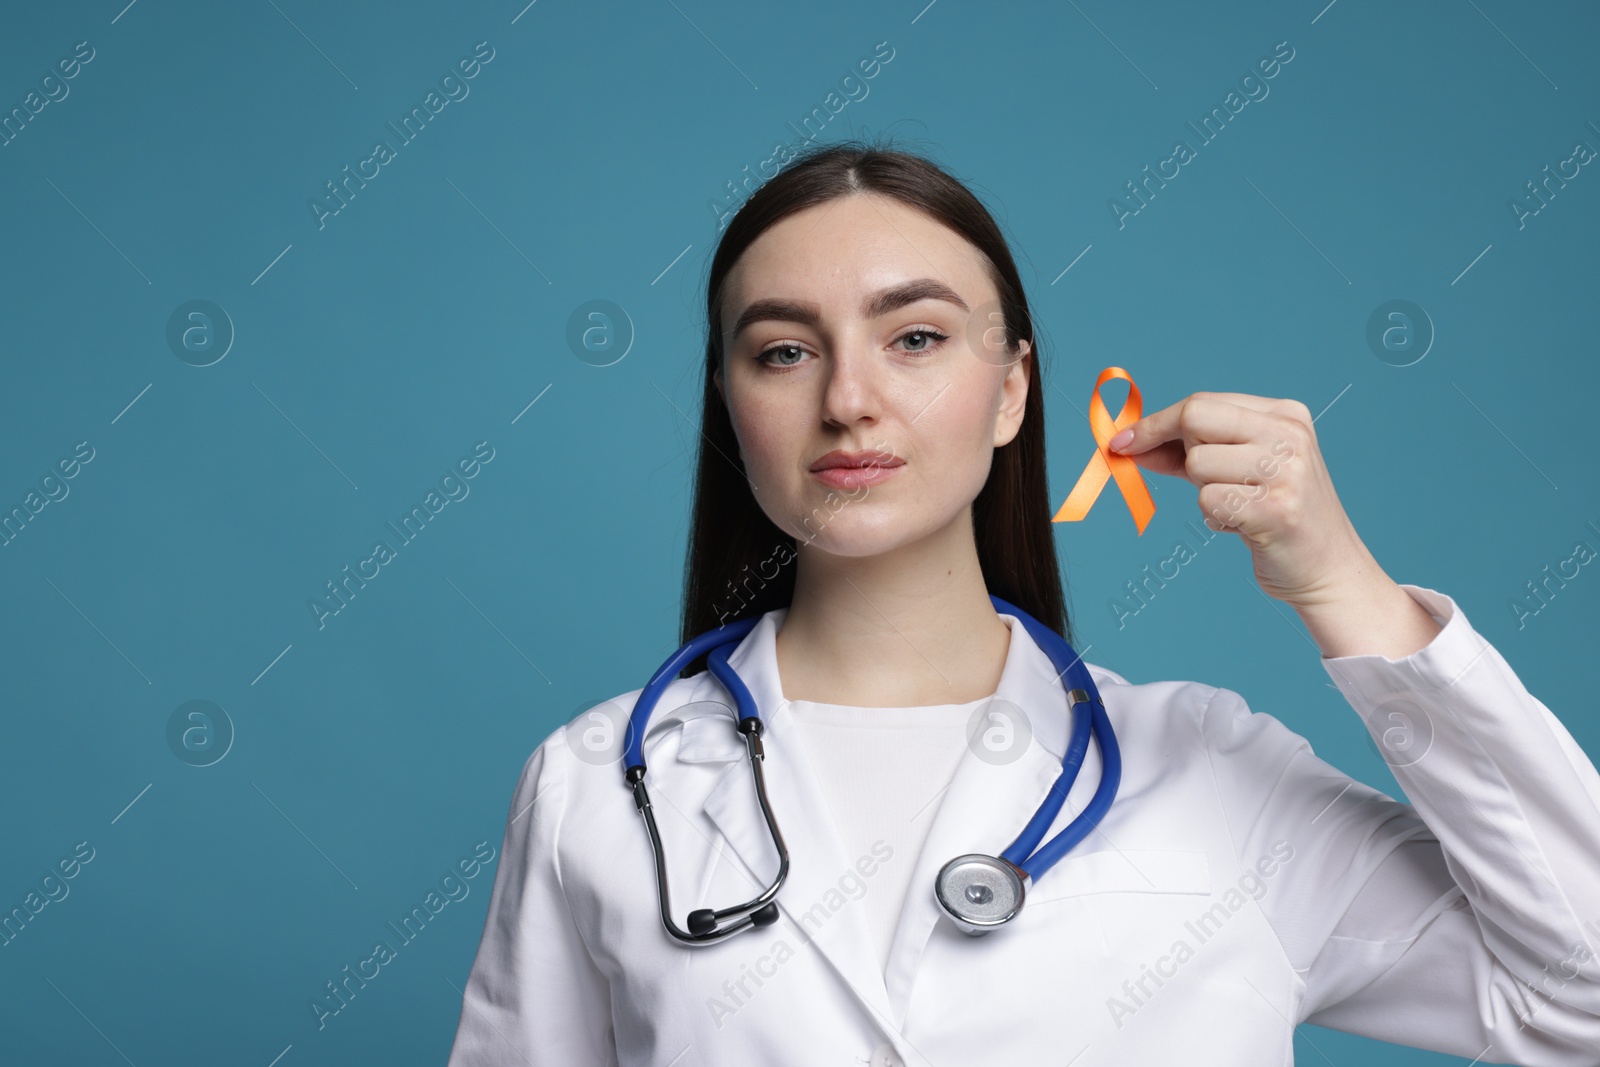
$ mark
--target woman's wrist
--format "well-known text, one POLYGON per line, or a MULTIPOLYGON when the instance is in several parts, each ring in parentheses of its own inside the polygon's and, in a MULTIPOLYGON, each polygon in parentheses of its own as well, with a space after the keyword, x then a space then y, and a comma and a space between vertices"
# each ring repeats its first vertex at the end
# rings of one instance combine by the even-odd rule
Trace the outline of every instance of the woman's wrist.
POLYGON ((1371 566, 1335 587, 1334 593, 1310 602, 1293 605, 1325 659, 1377 653, 1391 659, 1400 659, 1426 647, 1442 628, 1427 611, 1398 584, 1372 562, 1371 566))

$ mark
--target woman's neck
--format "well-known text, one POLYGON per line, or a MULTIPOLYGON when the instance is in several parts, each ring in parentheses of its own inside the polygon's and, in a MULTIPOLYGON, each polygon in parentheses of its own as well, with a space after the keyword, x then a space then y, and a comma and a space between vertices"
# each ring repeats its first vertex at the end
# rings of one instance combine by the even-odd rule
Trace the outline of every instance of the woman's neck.
POLYGON ((869 557, 836 556, 801 544, 798 555, 794 598, 775 642, 783 696, 787 699, 863 707, 897 707, 966 703, 995 693, 1007 658, 1011 633, 990 602, 968 520, 885 554, 869 557))

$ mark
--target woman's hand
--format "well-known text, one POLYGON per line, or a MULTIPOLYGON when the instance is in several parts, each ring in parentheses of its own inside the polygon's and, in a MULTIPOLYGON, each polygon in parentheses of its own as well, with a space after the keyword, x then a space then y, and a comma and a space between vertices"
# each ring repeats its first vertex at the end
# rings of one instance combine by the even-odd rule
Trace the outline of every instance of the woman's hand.
POLYGON ((1239 533, 1252 554, 1256 580, 1263 592, 1296 608, 1326 657, 1377 651, 1396 659, 1426 645, 1440 626, 1382 570, 1356 532, 1336 494, 1318 447, 1309 409, 1300 401, 1226 392, 1197 392, 1132 424, 1111 439, 1110 448, 1152 472, 1182 477, 1199 487, 1198 501, 1209 528, 1239 533))

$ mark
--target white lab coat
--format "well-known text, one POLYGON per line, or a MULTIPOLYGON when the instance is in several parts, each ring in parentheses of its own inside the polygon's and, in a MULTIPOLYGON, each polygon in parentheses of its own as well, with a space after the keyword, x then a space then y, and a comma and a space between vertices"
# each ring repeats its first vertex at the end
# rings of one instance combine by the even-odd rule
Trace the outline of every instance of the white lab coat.
MULTIPOLYGON (((1474 629, 1448 595, 1404 586, 1445 627, 1426 648, 1397 661, 1373 654, 1321 661, 1379 743, 1411 803, 1400 803, 1321 762, 1304 739, 1233 692, 1187 681, 1138 684, 1089 664, 1122 749, 1122 786, 1103 824, 1031 887, 1019 917, 981 938, 961 934, 939 911, 931 889, 940 866, 959 853, 1004 851, 1058 777, 1070 717, 1049 658, 1009 614, 1010 648, 996 695, 1029 712, 1035 742, 1009 764, 964 752, 919 856, 846 856, 780 691, 773 640, 786 610, 769 611, 730 656, 766 719, 765 771, 774 813, 792 858, 777 924, 707 946, 681 946, 662 927, 649 842, 618 759, 602 764, 573 747, 601 721, 585 715, 549 735, 528 760, 515 790, 481 944, 469 978, 449 1066, 726 1065, 1290 1065, 1294 1027, 1304 1021, 1498 1064, 1600 1064, 1600 776, 1567 731, 1474 629), (881 861, 916 865, 883 975, 857 899, 881 861)), ((674 917, 750 899, 778 865, 729 714, 698 701, 732 702, 707 672, 668 687, 644 740, 649 789, 665 844, 674 917)), ((1100 780, 1094 745, 1050 837, 1080 811, 1100 780)), ((638 689, 615 700, 631 711, 638 689)))

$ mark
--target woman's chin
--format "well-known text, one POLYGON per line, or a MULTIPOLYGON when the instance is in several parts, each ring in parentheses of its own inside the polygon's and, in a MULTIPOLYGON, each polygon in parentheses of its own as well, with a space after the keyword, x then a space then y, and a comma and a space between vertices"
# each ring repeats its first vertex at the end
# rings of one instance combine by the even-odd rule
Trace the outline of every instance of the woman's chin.
POLYGON ((794 532, 801 550, 817 550, 833 556, 856 558, 872 557, 889 553, 917 539, 916 534, 904 523, 897 523, 892 528, 885 526, 864 526, 858 523, 852 528, 844 529, 842 521, 836 521, 827 527, 808 530, 801 528, 794 532))

